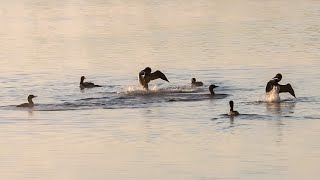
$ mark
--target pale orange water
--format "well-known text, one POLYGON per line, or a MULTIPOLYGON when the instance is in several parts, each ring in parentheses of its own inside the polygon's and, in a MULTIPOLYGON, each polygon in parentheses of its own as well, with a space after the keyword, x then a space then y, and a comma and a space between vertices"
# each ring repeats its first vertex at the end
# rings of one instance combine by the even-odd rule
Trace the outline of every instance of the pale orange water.
POLYGON ((160 1, 126 0, 63 1, 13 0, 0 3, 0 90, 0 178, 13 180, 28 179, 68 180, 73 179, 194 179, 198 180, 227 179, 318 179, 318 163, 320 159, 319 88, 320 3, 316 1, 288 0, 270 1, 248 0, 232 1, 188 0, 160 1), (291 83, 296 92, 297 100, 286 94, 281 94, 281 103, 266 103, 264 96, 265 84, 279 71, 283 76, 282 84, 291 83), (147 66, 163 71, 171 82, 154 81, 150 84, 152 91, 146 94, 139 86, 137 79, 138 72, 147 66), (18 109, 14 106, 25 101, 28 94, 39 95, 35 100, 36 106, 33 110, 18 109), (81 75, 104 87, 80 91, 78 84, 81 75), (235 108, 243 115, 233 118, 227 117, 229 99, 235 101, 235 108), (215 92, 229 95, 214 98, 210 97, 207 89, 210 84, 220 85, 215 92), (191 90, 189 84, 192 76, 205 83, 205 87, 191 90))

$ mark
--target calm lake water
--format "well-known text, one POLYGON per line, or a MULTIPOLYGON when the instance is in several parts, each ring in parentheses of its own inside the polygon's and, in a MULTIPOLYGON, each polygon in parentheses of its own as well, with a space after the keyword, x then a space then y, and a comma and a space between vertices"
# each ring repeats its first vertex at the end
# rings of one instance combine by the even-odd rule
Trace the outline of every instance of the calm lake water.
POLYGON ((227 180, 318 179, 320 167, 320 115, 319 111, 320 97, 320 2, 311 0, 279 0, 275 1, 245 0, 174 0, 170 1, 150 0, 11 0, 0 2, 0 90, 0 178, 9 180, 34 179, 60 180, 115 179, 204 180, 223 179, 227 180), (281 94, 281 103, 270 103, 265 100, 265 84, 278 73, 283 73, 282 84, 290 83, 296 91, 297 100, 288 94, 281 94), (149 84, 151 91, 147 92, 138 85, 138 72, 148 66, 155 70, 160 70, 166 74, 170 83, 156 79, 149 84), (104 87, 99 88, 79 90, 79 82, 83 74, 89 80, 104 87), (36 104, 33 110, 14 107, 24 102, 29 94, 38 95, 34 100, 36 104), (235 101, 235 107, 242 115, 232 118, 227 116, 230 100, 235 101), (193 76, 204 83, 203 87, 192 89, 189 82, 193 76), (219 85, 214 92, 227 95, 210 96, 207 87, 211 84, 219 85))

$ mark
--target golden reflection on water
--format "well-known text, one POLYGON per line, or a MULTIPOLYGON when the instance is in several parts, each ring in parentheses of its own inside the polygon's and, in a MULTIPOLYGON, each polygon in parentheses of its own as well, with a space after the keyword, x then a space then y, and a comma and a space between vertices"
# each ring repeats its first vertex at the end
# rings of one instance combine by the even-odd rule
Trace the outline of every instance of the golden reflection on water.
MULTIPOLYGON (((120 110, 131 117, 130 122, 121 118, 122 114, 111 114, 112 110, 105 111, 101 110, 95 110, 90 112, 86 111, 81 112, 33 112, 32 119, 14 121, 7 125, 3 124, 0 128, 0 157, 2 161, 0 173, 4 179, 22 179, 36 177, 54 179, 83 179, 94 178, 129 179, 133 177, 140 179, 193 179, 193 177, 220 178, 226 178, 251 177, 252 173, 260 177, 271 177, 280 179, 288 174, 291 176, 303 174, 312 178, 315 172, 311 169, 304 170, 305 164, 316 164, 318 158, 312 159, 296 146, 313 144, 311 138, 318 135, 319 129, 310 121, 302 126, 311 131, 300 131, 299 121, 291 122, 272 121, 246 120, 235 117, 234 121, 225 120, 230 127, 223 130, 216 129, 215 125, 202 124, 198 121, 187 121, 158 119, 153 116, 147 117, 136 114, 136 110, 120 110), (96 114, 84 125, 84 119, 78 118, 80 113, 80 117, 86 114, 96 114), (76 117, 72 119, 60 119, 67 114, 76 117), (293 163, 292 159, 298 160, 299 164, 293 163), (244 125, 251 121, 251 125, 244 125), (304 141, 304 137, 311 140, 304 141), (106 115, 102 120, 101 115, 106 115)), ((313 152, 315 157, 320 157, 317 153, 313 152)))
POLYGON ((285 103, 287 102, 277 103, 271 103, 267 102, 266 105, 266 107, 267 111, 273 114, 277 114, 280 115, 284 113, 282 112, 294 112, 294 107, 295 109, 296 102, 289 102, 285 103))

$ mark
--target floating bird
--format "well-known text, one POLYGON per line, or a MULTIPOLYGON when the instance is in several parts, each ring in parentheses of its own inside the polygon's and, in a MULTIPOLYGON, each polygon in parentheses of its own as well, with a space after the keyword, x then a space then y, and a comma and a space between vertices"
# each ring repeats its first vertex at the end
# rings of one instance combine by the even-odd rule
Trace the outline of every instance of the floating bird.
POLYGON ((144 89, 148 90, 148 83, 152 80, 158 79, 159 78, 168 82, 169 82, 169 81, 165 75, 160 71, 158 70, 152 73, 150 72, 152 71, 150 67, 147 67, 139 73, 139 80, 140 84, 144 87, 144 89))
POLYGON ((31 108, 34 107, 34 104, 32 100, 34 98, 38 96, 30 95, 29 95, 27 99, 28 99, 28 103, 24 103, 16 106, 17 107, 27 107, 31 108))
POLYGON ((233 109, 234 103, 233 101, 229 101, 230 108, 230 112, 227 114, 230 116, 238 116, 239 114, 239 112, 238 111, 234 111, 233 109))
POLYGON ((194 87, 198 87, 203 86, 203 83, 200 81, 197 82, 195 78, 192 78, 191 81, 191 86, 194 87))
POLYGON ((81 76, 80 83, 80 87, 81 89, 88 88, 101 87, 103 86, 97 85, 93 84, 95 83, 89 82, 84 82, 84 79, 86 79, 85 76, 81 76))
POLYGON ((211 95, 215 95, 215 91, 214 93, 213 89, 220 86, 212 85, 211 85, 209 86, 209 90, 211 94, 211 95))
POLYGON ((277 84, 281 81, 282 77, 282 76, 279 72, 275 77, 268 82, 266 86, 266 93, 270 92, 275 86, 277 88, 277 92, 280 93, 288 92, 293 96, 296 98, 295 93, 292 87, 289 83, 285 85, 283 85, 277 84))

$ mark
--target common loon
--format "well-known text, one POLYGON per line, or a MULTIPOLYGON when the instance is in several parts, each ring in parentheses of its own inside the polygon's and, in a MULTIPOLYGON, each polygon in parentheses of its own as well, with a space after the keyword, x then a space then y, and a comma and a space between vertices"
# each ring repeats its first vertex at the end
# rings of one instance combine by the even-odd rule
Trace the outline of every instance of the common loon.
POLYGON ((150 72, 152 71, 150 67, 146 67, 144 70, 140 71, 139 76, 139 80, 140 84, 144 87, 144 89, 148 90, 148 83, 152 80, 158 79, 159 78, 168 82, 169 82, 169 81, 165 75, 160 71, 158 70, 152 73, 150 72))
POLYGON ((213 89, 220 86, 212 85, 211 85, 209 86, 209 90, 211 94, 211 95, 215 95, 215 91, 214 93, 213 89))
POLYGON ((275 77, 268 82, 266 86, 266 93, 270 92, 275 86, 278 90, 278 93, 281 93, 288 92, 293 96, 296 98, 295 93, 292 87, 289 83, 285 85, 280 85, 279 82, 281 81, 282 77, 282 76, 279 72, 275 77))
POLYGON ((81 89, 88 88, 101 87, 103 86, 97 85, 93 84, 95 83, 89 82, 84 82, 84 79, 86 79, 85 76, 81 76, 80 83, 80 87, 81 89))
POLYGON ((194 87, 198 87, 203 86, 203 83, 200 81, 197 82, 195 78, 192 78, 191 81, 191 86, 194 87))
POLYGON ((229 101, 230 108, 230 112, 227 114, 230 116, 238 116, 239 114, 239 112, 238 111, 234 111, 233 109, 234 103, 233 101, 229 101))
POLYGON ((34 107, 34 104, 32 100, 34 98, 38 96, 30 95, 29 95, 27 99, 28 99, 28 103, 24 103, 16 106, 17 107, 30 107, 28 108, 34 107))

